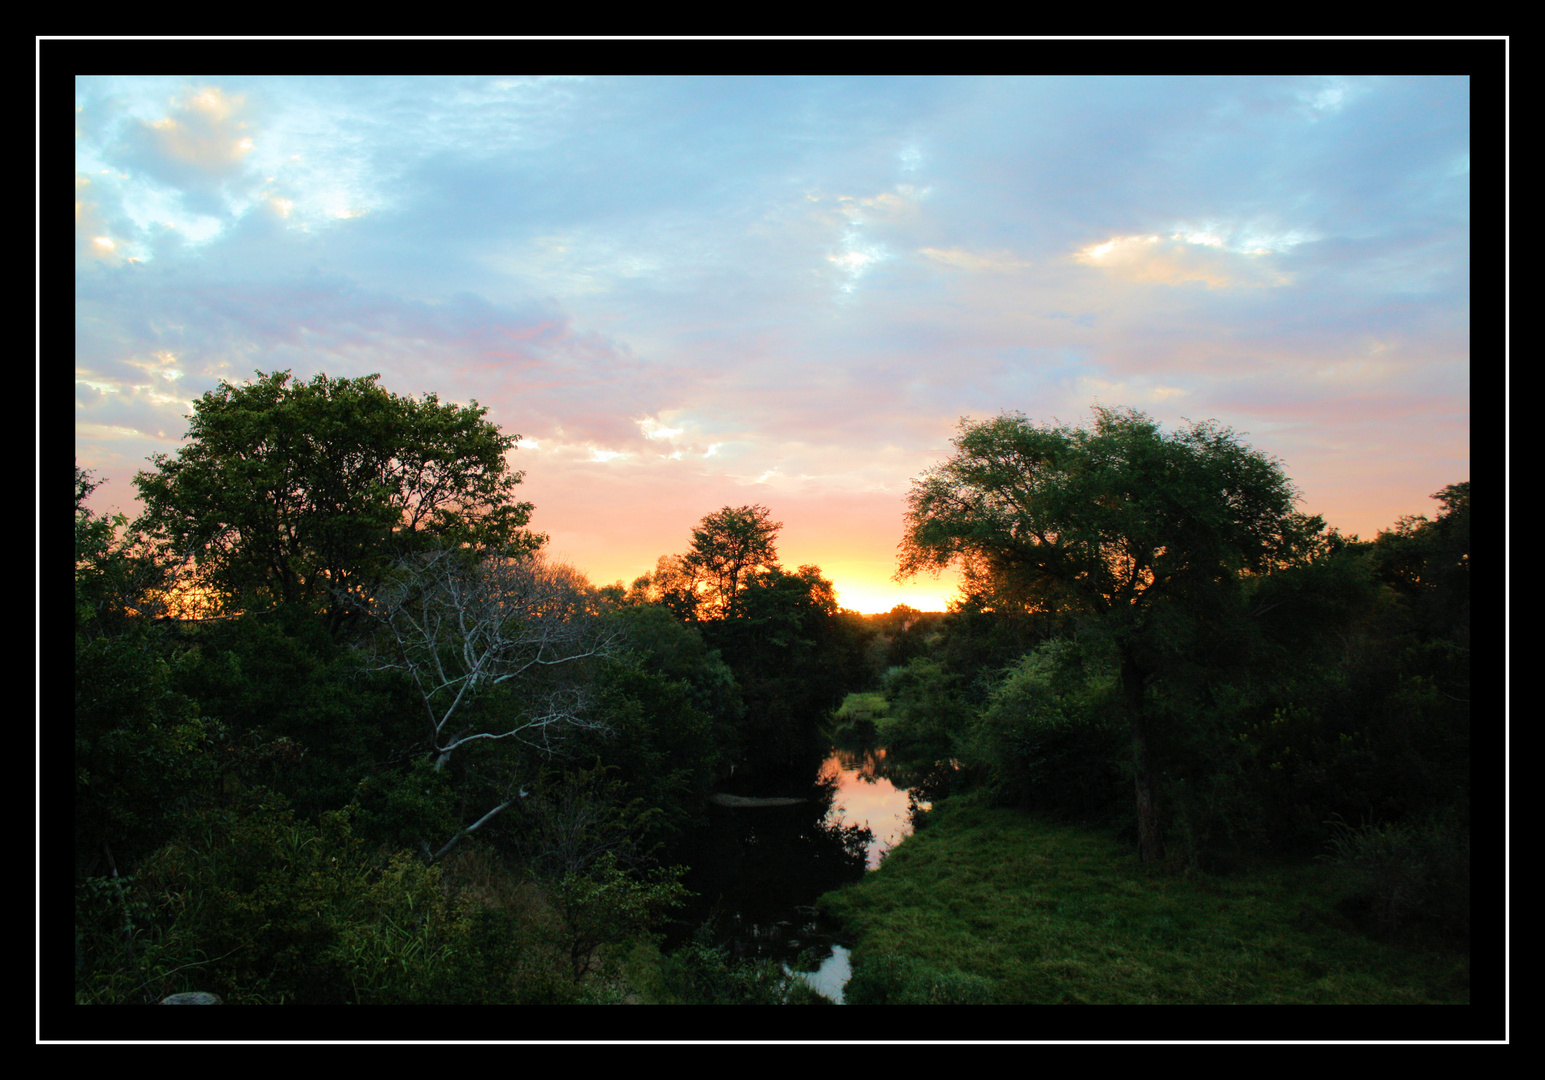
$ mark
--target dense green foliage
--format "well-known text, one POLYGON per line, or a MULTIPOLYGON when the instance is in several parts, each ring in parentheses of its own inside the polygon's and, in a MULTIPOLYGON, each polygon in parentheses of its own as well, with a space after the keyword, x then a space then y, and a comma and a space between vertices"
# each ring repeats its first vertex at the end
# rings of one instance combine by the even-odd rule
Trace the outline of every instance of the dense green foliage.
POLYGON ((468 543, 499 549, 529 550, 541 541, 524 530, 532 506, 512 500, 522 474, 509 471, 505 456, 518 440, 483 419, 486 408, 441 404, 433 393, 419 400, 395 396, 376 385, 377 376, 293 383, 289 371, 264 375, 242 386, 224 383, 195 402, 187 444, 175 455, 154 455, 154 467, 135 478, 145 509, 139 526, 175 558, 194 560, 197 583, 227 609, 260 609, 287 602, 327 611, 332 627, 370 595, 392 561, 424 546, 468 543))
POLYGON ((348 810, 326 812, 315 826, 296 820, 283 798, 255 787, 188 812, 173 841, 142 862, 131 888, 145 906, 145 919, 138 929, 141 968, 157 996, 194 987, 218 994, 228 1002, 322 1004, 405 1003, 422 1000, 439 968, 447 963, 459 937, 458 916, 440 892, 437 872, 406 852, 383 857, 353 837, 348 810))
MULTIPOLYGON (((284 373, 205 395, 184 452, 139 477, 151 508, 138 524, 86 510, 95 480, 76 468, 75 908, 77 1003, 143 1003, 183 990, 213 991, 231 1003, 822 1003, 803 983, 764 961, 733 958, 705 929, 665 955, 654 944, 671 919, 713 906, 687 896, 684 864, 704 858, 781 897, 781 864, 713 838, 707 797, 729 778, 809 775, 831 741, 887 747, 890 775, 936 805, 925 821, 952 822, 938 848, 909 840, 870 885, 831 903, 858 937, 850 1002, 1463 1000, 1468 981, 1457 960, 1404 969, 1392 949, 1461 950, 1469 938, 1469 484, 1445 487, 1435 519, 1409 517, 1365 543, 1290 512, 1281 470, 1211 424, 1166 437, 1142 415, 1103 411, 1093 429, 1035 428, 1016 416, 964 428, 956 460, 931 472, 913 493, 902 568, 963 559, 970 590, 947 612, 846 613, 818 566, 781 567, 767 507, 722 507, 691 530, 687 549, 632 585, 599 588, 543 556, 503 457, 512 444, 476 408, 397 398, 364 379, 292 384, 284 373), (1165 822, 1165 861, 1140 867, 1131 793, 1143 768, 1155 819, 1165 822), (218 617, 176 619, 178 559, 191 552, 218 617), (1245 915, 1292 924, 1294 935, 1240 927, 1245 915), (928 868, 955 844, 978 862, 928 868), (1338 950, 1390 976, 1337 967, 1338 950), (1135 951, 1138 936, 1177 957, 1135 951), (1132 752, 1137 715, 1147 761, 1132 752)), ((797 844, 826 888, 864 863, 864 830, 831 826, 812 801, 797 844)))
POLYGON ((720 950, 705 941, 694 941, 670 953, 661 964, 656 1002, 664 1004, 742 1005, 830 1004, 809 989, 804 982, 772 960, 752 960, 732 961, 720 950))
MULTIPOLYGON (((229 1003, 564 1002, 626 999, 630 976, 672 1001, 725 1000, 723 985, 753 986, 762 976, 697 955, 696 975, 666 991, 657 974, 625 975, 636 949, 672 916, 685 896, 668 854, 703 817, 707 796, 736 763, 781 762, 813 745, 819 722, 855 675, 864 638, 816 567, 780 568, 766 508, 725 509, 694 532, 688 565, 703 587, 689 606, 591 585, 571 569, 543 560, 503 458, 514 443, 470 408, 395 397, 366 379, 293 384, 286 372, 218 390, 197 403, 187 447, 137 478, 148 509, 139 522, 96 517, 84 507, 97 482, 76 469, 76 999, 81 1002, 149 1002, 177 990, 211 990, 229 1003), (199 573, 175 579, 186 555, 199 573)), ((783 978, 777 998, 799 997, 783 978)))
POLYGON ((1324 522, 1293 513, 1296 493, 1277 462, 1241 443, 1232 430, 1207 421, 1167 435, 1145 414, 1097 407, 1091 428, 1034 424, 1017 414, 960 426, 956 455, 916 480, 909 495, 899 576, 961 564, 968 590, 986 596, 997 606, 1089 615, 1117 651, 1129 730, 1140 848, 1147 862, 1164 854, 1145 696, 1176 626, 1188 623, 1200 633, 1213 609, 1224 606, 1244 573, 1261 573, 1301 561, 1324 522))

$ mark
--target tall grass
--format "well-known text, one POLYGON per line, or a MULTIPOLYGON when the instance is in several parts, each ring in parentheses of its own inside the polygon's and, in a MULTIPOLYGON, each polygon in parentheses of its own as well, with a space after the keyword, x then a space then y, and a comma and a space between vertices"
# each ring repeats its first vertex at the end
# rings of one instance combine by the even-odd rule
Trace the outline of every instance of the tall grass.
POLYGON ((1016 1004, 1380 1004, 1469 1003, 1469 953, 1455 946, 1422 946, 1372 938, 1337 906, 1359 886, 1354 871, 1322 862, 1265 864, 1226 878, 1147 867, 1115 840, 1089 828, 1045 821, 1011 809, 991 809, 970 795, 941 803, 930 828, 899 845, 877 872, 820 900, 826 913, 841 920, 855 938, 849 1001, 899 1002, 927 1000, 1016 1004))

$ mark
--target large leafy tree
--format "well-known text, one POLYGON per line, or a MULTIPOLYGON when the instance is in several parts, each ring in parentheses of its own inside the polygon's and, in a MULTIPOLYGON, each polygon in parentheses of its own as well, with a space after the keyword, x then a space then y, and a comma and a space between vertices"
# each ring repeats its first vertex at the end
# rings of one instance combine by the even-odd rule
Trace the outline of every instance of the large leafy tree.
POLYGON ((510 470, 506 456, 518 440, 485 419, 486 407, 441 403, 436 396, 398 397, 377 385, 377 374, 355 379, 317 376, 308 383, 297 382, 284 370, 238 385, 224 382, 195 402, 186 444, 174 455, 154 455, 154 469, 135 476, 145 511, 138 525, 174 552, 192 551, 199 583, 228 608, 298 603, 326 612, 335 631, 353 606, 379 582, 392 562, 413 550, 467 543, 483 548, 531 550, 543 539, 524 530, 532 507, 513 498, 522 473, 510 470))
POLYGON ((708 619, 734 617, 740 598, 758 573, 779 568, 775 539, 783 524, 771 520, 769 508, 755 505, 735 508, 727 506, 705 517, 692 531, 691 549, 680 559, 681 567, 690 577, 697 600, 697 616, 708 619))
POLYGON ((1180 610, 1205 610, 1244 573, 1262 573, 1295 560, 1324 523, 1293 512, 1297 494, 1278 462, 1242 443, 1232 430, 1209 420, 1166 434, 1146 414, 1098 407, 1089 427, 1033 423, 1020 413, 981 422, 962 421, 954 456, 914 480, 908 503, 898 579, 961 564, 967 581, 989 587, 998 604, 1012 594, 1027 608, 1093 615, 1117 647, 1131 737, 1141 857, 1147 862, 1160 858, 1163 851, 1143 695, 1154 675, 1155 627, 1180 610))

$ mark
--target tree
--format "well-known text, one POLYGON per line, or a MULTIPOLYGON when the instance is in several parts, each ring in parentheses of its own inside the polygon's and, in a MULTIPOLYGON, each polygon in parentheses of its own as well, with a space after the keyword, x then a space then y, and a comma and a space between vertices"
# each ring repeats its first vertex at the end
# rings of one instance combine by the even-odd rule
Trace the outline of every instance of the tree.
MULTIPOLYGON (((427 748, 440 772, 458 750, 471 744, 509 741, 529 745, 550 758, 570 731, 604 727, 593 706, 590 685, 575 671, 585 659, 612 656, 624 646, 624 628, 603 618, 599 598, 577 570, 530 553, 518 558, 491 556, 469 549, 451 548, 418 554, 399 563, 394 581, 380 590, 371 614, 386 628, 389 645, 365 661, 371 670, 404 672, 421 701, 428 724, 427 748)), ((439 858, 461 837, 478 829, 523 795, 514 770, 501 767, 496 770, 497 804, 430 857, 439 858)))
POLYGON ((102 482, 95 480, 77 464, 75 468, 75 620, 78 634, 88 624, 98 617, 112 590, 108 570, 117 528, 128 523, 121 515, 115 518, 93 515, 84 502, 102 482))
POLYGON ((969 579, 991 583, 998 598, 1012 592, 1029 609, 1072 611, 1094 616, 1116 647, 1131 738, 1141 858, 1146 862, 1162 857, 1162 843, 1149 752, 1143 693, 1155 674, 1150 633, 1155 613, 1189 605, 1234 584, 1243 573, 1259 573, 1293 562, 1324 523, 1293 512, 1296 493, 1277 461, 1242 444, 1231 429, 1207 420, 1167 435, 1141 412, 1096 407, 1091 428, 1034 424, 1021 414, 1006 414, 982 423, 962 422, 954 456, 912 482, 897 579, 962 563, 969 579))
POLYGON ((175 570, 176 560, 130 527, 127 517, 121 513, 111 517, 93 514, 84 503, 102 483, 77 464, 75 470, 75 619, 77 636, 91 637, 120 633, 127 629, 132 615, 148 617, 167 613, 169 597, 165 588, 175 570))
POLYGON ((1373 543, 1372 551, 1376 574, 1414 604, 1424 632, 1431 636, 1451 639, 1467 649, 1469 633, 1470 482, 1449 485, 1430 496, 1443 505, 1435 522, 1420 514, 1401 517, 1393 529, 1380 531, 1373 543))
POLYGON ((663 555, 658 558, 655 571, 637 578, 625 595, 628 602, 636 604, 657 605, 667 610, 677 619, 687 623, 696 619, 699 605, 699 598, 692 572, 685 566, 681 555, 663 555))
POLYGON ((172 550, 193 550, 199 582, 229 608, 297 603, 325 612, 333 631, 368 596, 392 562, 411 550, 462 543, 515 551, 534 550, 544 539, 525 530, 532 505, 512 501, 522 473, 510 471, 505 457, 519 437, 502 435, 479 405, 441 404, 434 393, 418 399, 391 394, 377 385, 378 375, 341 380, 318 374, 310 383, 295 383, 287 370, 239 386, 224 382, 195 402, 186 444, 174 456, 154 455, 154 470, 139 472, 135 481, 145 508, 139 526, 172 550))
POLYGON ((819 718, 841 701, 843 690, 859 677, 862 661, 857 632, 840 621, 835 588, 816 565, 802 565, 792 574, 779 565, 775 540, 783 524, 772 520, 768 507, 756 505, 724 508, 703 518, 693 530, 690 549, 681 556, 662 556, 654 573, 637 579, 627 595, 631 601, 660 605, 697 628, 733 671, 746 707, 729 753, 738 760, 790 761, 811 748, 819 718))
POLYGON ((736 508, 726 507, 705 517, 693 531, 690 551, 681 558, 681 566, 690 576, 698 601, 696 617, 709 619, 735 617, 737 602, 756 574, 779 568, 775 538, 783 523, 770 521, 770 511, 764 506, 755 505, 736 508))
POLYGON ((699 623, 706 641, 726 659, 741 688, 746 711, 739 727, 739 760, 789 763, 825 749, 818 730, 819 721, 840 703, 846 690, 861 678, 862 657, 856 641, 840 621, 834 588, 815 565, 804 565, 793 574, 775 566, 749 575, 742 583, 731 608, 732 616, 699 623))

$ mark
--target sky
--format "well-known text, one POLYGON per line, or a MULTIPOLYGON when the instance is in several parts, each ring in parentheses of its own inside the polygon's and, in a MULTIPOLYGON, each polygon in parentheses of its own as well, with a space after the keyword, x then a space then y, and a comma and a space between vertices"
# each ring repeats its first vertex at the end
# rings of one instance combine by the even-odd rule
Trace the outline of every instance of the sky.
POLYGON ((221 383, 288 368, 299 379, 372 375, 390 392, 478 402, 519 447, 510 455, 549 551, 601 584, 628 582, 689 547, 691 526, 723 506, 764 505, 783 526, 777 545, 785 567, 818 564, 851 610, 943 609, 954 594, 954 576, 893 582, 910 482, 950 454, 959 423, 1017 411, 1038 422, 1087 423, 1094 405, 1142 410, 1167 427, 1214 418, 1281 462, 1308 511, 1367 539, 1405 514, 1436 515, 1432 492, 1469 478, 1470 78, 1462 76, 681 76, 202 76, 77 76, 75 86, 75 459, 102 480, 93 509, 137 513, 133 476, 153 453, 176 453, 195 400, 221 383))

